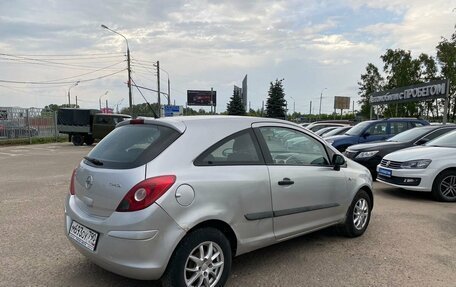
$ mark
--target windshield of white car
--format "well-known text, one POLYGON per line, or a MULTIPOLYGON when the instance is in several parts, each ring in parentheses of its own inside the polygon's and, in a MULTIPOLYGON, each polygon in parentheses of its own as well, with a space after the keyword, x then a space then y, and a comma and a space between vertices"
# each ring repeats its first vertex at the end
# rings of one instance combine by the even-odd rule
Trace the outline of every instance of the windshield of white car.
POLYGON ((421 137, 430 132, 430 130, 425 128, 418 127, 416 128, 410 129, 398 134, 387 140, 385 141, 394 142, 409 142, 421 137))
POLYGON ((368 121, 364 122, 363 122, 356 125, 352 128, 347 131, 346 134, 349 135, 353 135, 357 136, 361 135, 364 130, 372 123, 368 121))
POLYGON ((433 140, 432 140, 425 144, 425 146, 430 146, 447 147, 456 148, 456 131, 454 131, 449 133, 448 133, 441 136, 433 140))

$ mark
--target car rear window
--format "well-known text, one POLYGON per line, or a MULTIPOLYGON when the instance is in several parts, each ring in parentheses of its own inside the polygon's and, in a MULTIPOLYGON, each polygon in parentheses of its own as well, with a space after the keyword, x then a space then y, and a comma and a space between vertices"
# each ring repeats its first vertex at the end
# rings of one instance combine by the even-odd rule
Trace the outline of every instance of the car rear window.
POLYGON ((89 153, 85 162, 90 165, 102 168, 124 169, 133 168, 143 165, 151 161, 176 140, 181 134, 172 128, 155 125, 143 124, 141 125, 126 125, 116 128, 97 144, 93 150, 89 153))

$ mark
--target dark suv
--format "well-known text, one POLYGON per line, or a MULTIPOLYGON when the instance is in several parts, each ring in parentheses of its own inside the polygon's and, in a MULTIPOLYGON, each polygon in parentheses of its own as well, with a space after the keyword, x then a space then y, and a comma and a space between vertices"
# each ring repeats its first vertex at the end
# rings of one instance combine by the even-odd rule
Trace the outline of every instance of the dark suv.
POLYGON ((340 151, 344 151, 348 147, 355 144, 376 141, 385 140, 399 133, 412 128, 422 126, 429 125, 428 121, 414 118, 388 118, 390 119, 373 120, 361 122, 349 130, 343 135, 339 135, 325 138, 325 140, 331 144, 340 151))

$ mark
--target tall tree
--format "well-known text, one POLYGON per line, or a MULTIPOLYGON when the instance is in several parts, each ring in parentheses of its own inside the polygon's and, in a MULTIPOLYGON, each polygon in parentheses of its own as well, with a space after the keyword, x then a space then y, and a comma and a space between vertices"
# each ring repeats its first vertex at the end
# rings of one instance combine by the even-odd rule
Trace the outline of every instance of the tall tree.
POLYGON ((236 91, 233 91, 233 94, 231 98, 230 97, 230 101, 227 105, 227 111, 228 115, 245 115, 246 113, 245 107, 239 94, 240 93, 236 93, 236 91))
MULTIPOLYGON (((389 89, 416 84, 420 82, 420 61, 417 59, 413 59, 410 51, 406 51, 401 49, 391 50, 393 49, 388 49, 385 54, 380 57, 384 63, 383 69, 386 75, 385 89, 389 89)), ((419 104, 415 102, 410 102, 402 105, 396 104, 389 104, 384 113, 385 116, 419 116, 420 111, 418 110, 419 104)))
POLYGON ((285 95, 282 83, 283 79, 280 80, 276 79, 275 82, 271 82, 270 87, 268 93, 268 98, 266 104, 266 117, 275 118, 285 119, 286 115, 286 106, 285 95))
MULTIPOLYGON (((420 65, 420 80, 423 82, 428 82, 437 79, 437 74, 438 70, 435 58, 426 54, 422 53, 418 58, 420 65)), ((434 118, 436 112, 438 116, 438 105, 434 105, 434 101, 433 101, 421 102, 421 109, 426 111, 426 114, 429 118, 429 112, 431 112, 434 118)), ((435 101, 437 103, 439 101, 435 101)))
POLYGON ((383 79, 379 72, 378 68, 373 64, 369 63, 366 68, 366 73, 361 75, 361 81, 358 82, 359 90, 358 94, 359 94, 361 98, 358 103, 361 104, 360 112, 363 117, 368 118, 370 117, 370 110, 371 106, 369 100, 370 102, 370 95, 371 93, 380 91, 382 89, 383 79))
POLYGON ((158 104, 156 103, 152 103, 150 108, 147 103, 143 103, 141 104, 133 105, 131 110, 130 111, 130 107, 126 107, 121 110, 122 115, 123 114, 127 114, 131 115, 133 114, 136 116, 154 117, 154 110, 158 115, 158 104), (152 107, 153 111, 151 110, 151 106, 152 107))
POLYGON ((446 78, 450 80, 450 99, 452 103, 451 113, 452 121, 456 120, 455 119, 456 113, 456 99, 455 95, 456 91, 456 38, 456 32, 454 32, 451 37, 451 39, 442 38, 436 48, 437 52, 437 59, 441 68, 441 74, 442 78, 446 78))

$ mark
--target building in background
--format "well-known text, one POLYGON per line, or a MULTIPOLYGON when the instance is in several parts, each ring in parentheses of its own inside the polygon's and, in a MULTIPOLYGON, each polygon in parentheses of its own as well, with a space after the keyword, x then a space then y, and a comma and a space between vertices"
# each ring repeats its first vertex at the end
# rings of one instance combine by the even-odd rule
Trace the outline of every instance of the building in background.
POLYGON ((246 74, 242 82, 242 101, 244 105, 246 111, 248 111, 247 106, 248 106, 247 93, 247 76, 246 74))
POLYGON ((235 95, 240 97, 246 111, 248 111, 248 107, 247 90, 247 76, 246 74, 242 82, 242 88, 238 87, 239 86, 234 85, 234 91, 233 89, 234 95, 235 95))

